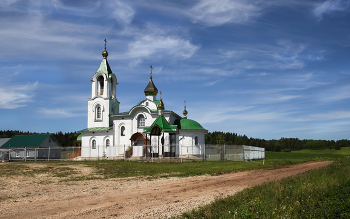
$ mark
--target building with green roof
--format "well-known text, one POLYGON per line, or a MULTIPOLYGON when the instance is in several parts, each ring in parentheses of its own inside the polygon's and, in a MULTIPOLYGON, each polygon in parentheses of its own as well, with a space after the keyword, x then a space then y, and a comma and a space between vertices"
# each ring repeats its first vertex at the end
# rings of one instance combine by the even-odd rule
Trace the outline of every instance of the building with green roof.
POLYGON ((33 159, 34 157, 38 159, 48 159, 46 158, 55 159, 61 159, 61 152, 62 148, 59 144, 51 134, 39 134, 37 135, 15 135, 8 141, 0 147, 0 149, 11 149, 11 157, 17 157, 24 158, 25 155, 27 159, 33 159))
POLYGON ((185 155, 188 151, 180 151, 179 145, 193 147, 191 153, 201 154, 205 141, 204 135, 208 132, 197 122, 187 118, 187 112, 185 108, 184 117, 171 110, 166 109, 161 96, 162 92, 158 92, 160 96, 157 100, 158 90, 153 80, 152 73, 153 67, 150 66, 151 70, 149 80, 144 90, 143 90, 145 97, 128 111, 124 112, 119 112, 119 104, 116 93, 117 77, 113 72, 107 60, 108 54, 105 43, 105 48, 102 54, 103 59, 92 79, 92 96, 88 100, 88 126, 80 131, 81 135, 77 141, 81 141, 81 157, 96 157, 103 154, 109 157, 120 156, 124 156, 125 152, 124 148, 129 148, 128 155, 138 157, 148 157, 152 151, 152 156, 178 156, 185 155), (150 148, 151 144, 153 148, 151 152, 150 148))

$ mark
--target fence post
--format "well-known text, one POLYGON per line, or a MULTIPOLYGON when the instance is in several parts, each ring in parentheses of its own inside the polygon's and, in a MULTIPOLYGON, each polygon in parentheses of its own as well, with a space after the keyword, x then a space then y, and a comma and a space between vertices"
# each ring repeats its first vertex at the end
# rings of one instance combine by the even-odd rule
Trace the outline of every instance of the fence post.
POLYGON ((24 157, 26 163, 27 151, 26 147, 25 146, 25 150, 24 157))
POLYGON ((181 147, 179 143, 180 152, 181 162, 182 163, 183 162, 182 155, 182 144, 181 147))
POLYGON ((99 162, 99 145, 97 145, 97 150, 98 148, 97 152, 98 150, 98 159, 97 159, 99 162))
POLYGON ((206 145, 204 143, 204 161, 206 161, 206 156, 205 151, 206 153, 205 148, 206 150, 206 145))
POLYGON ((37 155, 36 151, 37 153, 37 148, 35 148, 34 153, 34 161, 36 161, 36 156, 37 158, 36 153, 37 155))
POLYGON ((50 152, 50 148, 49 146, 48 155, 48 160, 49 162, 50 152))
POLYGON ((153 148, 151 144, 150 148, 151 146, 151 152, 152 162, 153 164, 153 148))
POLYGON ((125 145, 124 143, 124 147, 123 158, 125 162, 125 145))
POLYGON ((223 157, 223 161, 225 161, 226 149, 225 144, 224 147, 224 152, 223 157))
POLYGON ((73 154, 72 159, 74 160, 75 155, 75 151, 74 146, 73 144, 73 154))
POLYGON ((242 158, 244 162, 245 160, 244 149, 244 145, 242 145, 242 151, 243 157, 242 158))

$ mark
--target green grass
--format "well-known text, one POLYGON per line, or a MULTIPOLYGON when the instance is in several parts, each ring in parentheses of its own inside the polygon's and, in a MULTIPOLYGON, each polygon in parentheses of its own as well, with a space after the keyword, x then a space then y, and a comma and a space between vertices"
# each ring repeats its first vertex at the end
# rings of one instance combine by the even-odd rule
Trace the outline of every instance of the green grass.
POLYGON ((149 178, 160 177, 171 177, 176 176, 181 177, 201 175, 207 174, 214 175, 248 170, 268 168, 273 168, 281 166, 291 165, 311 161, 317 161, 332 160, 345 157, 350 155, 350 148, 342 148, 342 150, 310 150, 294 151, 289 153, 283 152, 266 152, 266 160, 264 166, 262 160, 251 162, 236 162, 232 161, 220 162, 205 162, 199 161, 179 163, 180 162, 162 162, 156 163, 148 162, 126 161, 112 161, 108 160, 98 161, 41 161, 36 164, 46 164, 41 167, 37 167, 33 169, 26 166, 24 162, 15 162, 3 165, 0 169, 0 175, 5 176, 18 175, 35 176, 41 174, 48 174, 55 177, 66 177, 65 181, 79 181, 97 179, 101 179, 129 177, 145 177, 149 178), (87 165, 95 170, 92 175, 84 176, 73 176, 78 172, 66 165, 87 165))
MULTIPOLYGON (((334 163, 326 167, 310 171, 275 182, 268 182, 262 185, 246 189, 233 196, 218 200, 211 204, 183 214, 180 218, 350 218, 350 158, 336 159, 334 163)), ((285 155, 290 157, 295 155, 285 155)), ((301 153, 309 154, 305 152, 299 152, 301 153)))

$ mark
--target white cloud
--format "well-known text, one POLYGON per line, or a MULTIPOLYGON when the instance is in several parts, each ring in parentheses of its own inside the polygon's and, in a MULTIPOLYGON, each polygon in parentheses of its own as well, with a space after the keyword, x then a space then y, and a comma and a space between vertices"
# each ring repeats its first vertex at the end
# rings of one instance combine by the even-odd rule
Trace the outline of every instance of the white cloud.
POLYGON ((0 108, 5 109, 15 109, 17 108, 26 106, 26 103, 31 102, 32 102, 33 96, 32 92, 37 89, 38 82, 36 82, 32 84, 22 85, 10 85, 1 84, 0 87, 0 108))
POLYGON ((295 118, 294 121, 298 122, 311 121, 332 120, 345 119, 349 119, 350 117, 350 111, 329 111, 331 112, 323 113, 318 113, 300 117, 299 118, 295 118))
POLYGON ((322 19, 324 14, 328 14, 333 12, 342 11, 349 7, 350 6, 349 1, 339 0, 328 0, 324 2, 319 4, 314 8, 313 12, 316 17, 320 20, 322 19))
POLYGON ((153 59, 157 58, 169 56, 177 58, 184 59, 191 57, 200 47, 192 44, 189 40, 182 37, 176 28, 171 29, 160 27, 153 25, 149 24, 143 29, 129 29, 125 31, 124 35, 134 36, 136 39, 128 44, 128 50, 126 53, 127 57, 134 58, 134 59, 145 58, 152 56, 153 59))
POLYGON ((218 0, 214 1, 210 0, 200 0, 199 3, 194 6, 189 12, 189 13, 192 18, 194 23, 202 23, 208 26, 217 26, 222 25, 226 23, 244 23, 256 17, 261 14, 261 9, 249 1, 227 0, 218 0))
POLYGON ((115 8, 111 15, 119 21, 120 23, 125 24, 130 24, 132 21, 133 17, 135 13, 133 9, 128 5, 120 1, 116 1, 115 6, 115 8))
POLYGON ((52 118, 69 117, 86 116, 86 113, 75 113, 71 110, 60 108, 52 109, 42 108, 38 110, 39 113, 44 114, 51 117, 52 118))

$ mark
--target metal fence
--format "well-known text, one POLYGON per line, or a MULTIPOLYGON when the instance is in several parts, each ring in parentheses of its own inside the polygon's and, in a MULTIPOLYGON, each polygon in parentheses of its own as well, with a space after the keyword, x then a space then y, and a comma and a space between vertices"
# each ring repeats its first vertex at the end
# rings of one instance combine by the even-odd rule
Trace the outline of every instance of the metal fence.
POLYGON ((22 148, 0 149, 0 157, 4 163, 4 161, 38 161, 43 160, 47 161, 54 160, 116 160, 120 159, 129 160, 150 160, 159 159, 189 160, 218 161, 244 161, 260 159, 265 159, 265 149, 259 147, 240 145, 206 145, 179 145, 165 146, 161 145, 133 146, 112 146, 98 145, 94 148, 90 147, 72 147, 50 148, 22 148))

